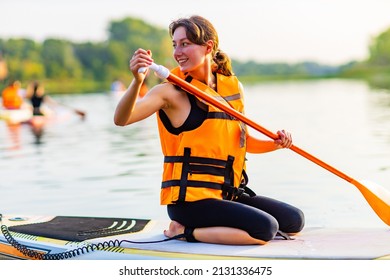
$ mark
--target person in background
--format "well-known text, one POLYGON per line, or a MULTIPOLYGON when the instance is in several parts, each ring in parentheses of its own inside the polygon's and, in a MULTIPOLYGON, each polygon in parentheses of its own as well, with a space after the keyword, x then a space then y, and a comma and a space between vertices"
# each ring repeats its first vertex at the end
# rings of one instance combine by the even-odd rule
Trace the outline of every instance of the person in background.
MULTIPOLYGON (((138 73, 139 68, 150 66, 153 61, 150 50, 138 49, 130 60, 129 66, 134 78, 117 106, 114 117, 114 123, 119 126, 126 126, 140 121, 156 113, 164 161, 160 199, 162 204, 167 206, 168 214, 172 221, 164 234, 168 237, 180 238, 189 242, 199 242, 242 245, 253 244, 264 245, 279 233, 287 238, 301 231, 304 225, 304 215, 301 210, 289 204, 268 197, 257 195, 247 186, 248 180, 246 173, 246 153, 263 153, 291 147, 292 143, 291 134, 283 129, 276 133, 279 137, 276 141, 259 139, 250 135, 244 124, 220 110, 211 106, 172 83, 164 82, 151 88, 143 98, 137 98, 147 73, 138 73)), ((229 57, 219 49, 219 42, 216 30, 208 20, 200 16, 193 16, 188 18, 181 18, 171 23, 169 29, 173 46, 173 56, 179 67, 170 71, 211 95, 216 96, 240 112, 244 112, 243 91, 242 85, 233 73, 229 57)))
POLYGON ((20 81, 16 80, 11 80, 9 84, 6 88, 3 89, 2 94, 2 103, 4 108, 10 110, 21 109, 21 108, 23 104, 23 99, 21 95, 19 93, 21 86, 21 85, 20 81))
POLYGON ((45 90, 43 85, 36 81, 33 81, 29 86, 26 91, 26 96, 30 101, 32 106, 33 112, 33 116, 44 116, 45 114, 42 108, 43 103, 49 103, 53 105, 57 105, 57 103, 45 93, 45 90))
POLYGON ((42 137, 44 133, 44 128, 47 120, 47 116, 51 114, 51 111, 45 110, 42 108, 45 103, 49 103, 53 105, 57 105, 58 104, 47 95, 45 93, 44 86, 35 80, 34 82, 30 83, 26 90, 26 96, 30 101, 32 108, 33 116, 29 122, 31 126, 31 130, 35 138, 35 144, 39 145, 43 143, 42 141, 42 137))
POLYGON ((123 83, 123 82, 118 79, 117 79, 113 82, 112 82, 110 90, 112 90, 110 91, 114 93, 117 92, 121 92, 125 90, 126 89, 123 83))

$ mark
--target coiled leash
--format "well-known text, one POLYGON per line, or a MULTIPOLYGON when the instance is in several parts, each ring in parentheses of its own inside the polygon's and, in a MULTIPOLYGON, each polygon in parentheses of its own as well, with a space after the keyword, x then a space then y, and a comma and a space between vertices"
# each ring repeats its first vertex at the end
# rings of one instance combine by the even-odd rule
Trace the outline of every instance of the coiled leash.
POLYGON ((102 250, 114 247, 121 247, 122 243, 140 244, 144 244, 159 243, 177 239, 185 237, 185 234, 179 234, 175 236, 168 238, 160 240, 152 241, 142 241, 120 240, 112 240, 101 242, 94 244, 88 244, 74 249, 69 251, 53 254, 47 253, 43 253, 30 249, 26 246, 18 242, 12 235, 7 226, 2 224, 2 214, 0 214, 0 219, 1 231, 8 243, 16 249, 21 253, 27 257, 39 260, 58 260, 69 259, 83 254, 90 253, 95 251, 102 250))

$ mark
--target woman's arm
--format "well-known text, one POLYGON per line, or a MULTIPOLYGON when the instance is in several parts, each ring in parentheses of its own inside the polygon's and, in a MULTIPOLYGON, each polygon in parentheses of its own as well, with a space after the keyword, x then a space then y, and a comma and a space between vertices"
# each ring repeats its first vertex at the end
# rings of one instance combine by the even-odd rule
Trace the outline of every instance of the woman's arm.
POLYGON ((278 149, 291 147, 292 143, 292 138, 290 133, 284 130, 277 131, 277 133, 279 137, 277 140, 265 140, 256 138, 248 134, 247 135, 247 152, 250 153, 264 153, 274 151, 278 149))
POLYGON ((165 106, 165 102, 162 87, 158 86, 154 87, 150 91, 143 99, 139 100, 138 97, 142 84, 146 76, 146 73, 138 73, 139 68, 149 66, 153 61, 151 57, 151 52, 139 48, 134 54, 130 60, 129 67, 134 77, 133 80, 127 89, 124 95, 118 103, 114 116, 114 123, 119 126, 124 126, 144 119, 165 106))
POLYGON ((154 87, 141 99, 137 98, 141 86, 134 79, 118 104, 114 116, 114 123, 119 126, 123 126, 131 124, 142 120, 148 117, 156 112, 161 109, 167 107, 168 102, 166 96, 167 92, 171 89, 165 84, 161 84, 154 87))

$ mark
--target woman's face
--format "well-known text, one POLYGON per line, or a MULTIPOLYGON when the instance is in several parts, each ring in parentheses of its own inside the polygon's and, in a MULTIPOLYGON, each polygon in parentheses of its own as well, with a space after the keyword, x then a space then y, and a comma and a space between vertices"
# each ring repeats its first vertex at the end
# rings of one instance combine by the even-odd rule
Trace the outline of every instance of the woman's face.
POLYGON ((182 72, 189 72, 197 70, 199 67, 203 66, 206 59, 207 54, 209 53, 207 50, 207 46, 198 45, 192 42, 187 38, 186 31, 185 27, 179 26, 175 31, 172 38, 174 51, 173 54, 174 58, 179 65, 182 72))

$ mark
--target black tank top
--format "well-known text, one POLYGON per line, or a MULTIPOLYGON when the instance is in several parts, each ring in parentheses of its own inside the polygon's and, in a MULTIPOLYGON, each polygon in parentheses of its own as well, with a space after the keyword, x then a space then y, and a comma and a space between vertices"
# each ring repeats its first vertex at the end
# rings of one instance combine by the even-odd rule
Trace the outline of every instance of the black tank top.
POLYGON ((34 93, 30 100, 33 107, 33 115, 43 115, 43 113, 41 111, 41 104, 43 103, 44 95, 40 96, 38 96, 35 94, 34 93))
POLYGON ((207 117, 208 113, 209 112, 204 110, 198 106, 196 97, 193 95, 186 92, 190 102, 191 108, 190 112, 185 122, 181 126, 177 128, 173 127, 167 115, 163 110, 159 110, 159 116, 165 128, 171 133, 175 135, 178 135, 183 132, 193 130, 199 127, 204 121, 207 117))

